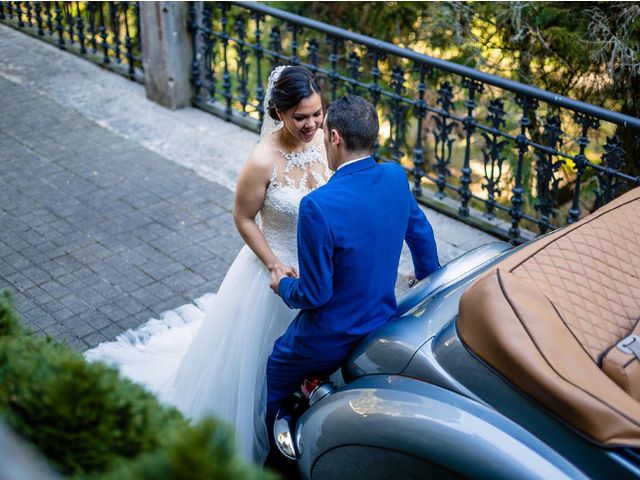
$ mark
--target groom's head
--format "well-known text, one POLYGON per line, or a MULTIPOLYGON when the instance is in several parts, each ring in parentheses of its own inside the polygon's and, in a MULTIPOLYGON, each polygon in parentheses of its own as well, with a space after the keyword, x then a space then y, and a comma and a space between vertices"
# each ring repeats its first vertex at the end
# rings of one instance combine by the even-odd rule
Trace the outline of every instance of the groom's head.
POLYGON ((355 95, 347 95, 330 103, 326 113, 324 126, 325 144, 329 166, 334 171, 342 164, 350 160, 369 155, 372 150, 378 134, 379 127, 377 114, 374 106, 363 98, 355 95))

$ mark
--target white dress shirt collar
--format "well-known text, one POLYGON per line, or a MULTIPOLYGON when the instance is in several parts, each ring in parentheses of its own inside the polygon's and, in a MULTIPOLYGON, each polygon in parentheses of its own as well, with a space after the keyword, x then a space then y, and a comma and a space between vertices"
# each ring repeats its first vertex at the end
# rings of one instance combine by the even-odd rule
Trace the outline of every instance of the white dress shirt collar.
POLYGON ((368 155, 366 156, 352 160, 349 161, 344 163, 337 167, 336 171, 337 171, 346 166, 365 159, 370 157, 370 155, 368 155))

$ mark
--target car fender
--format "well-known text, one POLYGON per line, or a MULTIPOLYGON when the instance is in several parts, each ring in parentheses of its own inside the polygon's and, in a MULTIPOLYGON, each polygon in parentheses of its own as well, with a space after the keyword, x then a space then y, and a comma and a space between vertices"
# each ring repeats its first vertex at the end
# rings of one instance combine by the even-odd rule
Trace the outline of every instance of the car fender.
MULTIPOLYGON (((362 478, 384 478, 384 474, 375 471, 382 464, 380 452, 394 452, 389 458, 400 459, 395 463, 402 464, 404 459, 415 459, 416 478, 425 477, 425 469, 433 467, 435 473, 443 471, 452 478, 461 477, 495 479, 578 479, 587 477, 563 457, 517 424, 488 406, 438 386, 401 376, 373 375, 359 378, 316 403, 298 421, 295 437, 299 453, 298 466, 305 478, 341 478, 354 477, 354 471, 347 474, 340 471, 340 449, 344 450, 342 457, 350 454, 349 462, 360 462, 356 472, 362 472, 362 478)), ((402 472, 406 478, 412 478, 412 472, 402 472)))

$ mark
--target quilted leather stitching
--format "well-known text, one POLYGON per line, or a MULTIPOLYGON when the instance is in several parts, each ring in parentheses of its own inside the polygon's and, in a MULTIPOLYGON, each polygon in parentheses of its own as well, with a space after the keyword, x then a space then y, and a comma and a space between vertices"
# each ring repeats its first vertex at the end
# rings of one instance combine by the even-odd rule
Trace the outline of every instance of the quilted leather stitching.
POLYGON ((640 201, 634 201, 586 224, 554 242, 525 261, 514 269, 513 273, 520 278, 533 282, 554 304, 594 361, 608 348, 630 333, 640 316, 640 218, 632 213, 640 207, 640 201))

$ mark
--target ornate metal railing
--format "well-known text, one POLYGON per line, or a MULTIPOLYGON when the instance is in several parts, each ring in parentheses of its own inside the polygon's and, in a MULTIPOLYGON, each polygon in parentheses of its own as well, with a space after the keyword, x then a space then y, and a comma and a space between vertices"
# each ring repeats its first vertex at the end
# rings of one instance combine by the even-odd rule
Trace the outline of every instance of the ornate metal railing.
POLYGON ((427 204, 516 242, 577 220, 587 212, 640 182, 640 178, 624 173, 624 152, 618 130, 625 127, 640 133, 640 120, 449 62, 443 61, 403 48, 253 2, 191 3, 190 8, 190 28, 193 34, 194 54, 192 67, 195 105, 256 129, 264 115, 262 106, 269 69, 278 64, 303 65, 315 72, 329 98, 350 92, 366 96, 376 105, 382 121, 381 132, 375 154, 379 160, 400 162, 412 178, 415 194, 427 204))
POLYGON ((86 57, 139 82, 143 80, 140 43, 139 2, 67 1, 42 2, 38 1, 1 1, 0 6, 0 21, 11 25, 69 51, 86 57))

